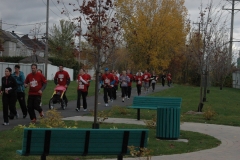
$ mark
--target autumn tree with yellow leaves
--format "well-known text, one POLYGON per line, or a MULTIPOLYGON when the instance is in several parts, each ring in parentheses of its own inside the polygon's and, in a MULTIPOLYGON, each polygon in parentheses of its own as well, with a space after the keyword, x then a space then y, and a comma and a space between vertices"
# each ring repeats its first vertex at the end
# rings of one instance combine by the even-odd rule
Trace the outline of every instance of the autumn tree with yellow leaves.
POLYGON ((184 5, 184 0, 118 0, 117 5, 117 9, 118 17, 120 20, 122 29, 124 29, 124 38, 126 42, 126 47, 128 51, 128 56, 133 62, 136 67, 141 68, 153 69, 157 71, 168 69, 172 58, 179 54, 182 54, 183 46, 185 46, 186 35, 188 34, 187 11, 184 5))

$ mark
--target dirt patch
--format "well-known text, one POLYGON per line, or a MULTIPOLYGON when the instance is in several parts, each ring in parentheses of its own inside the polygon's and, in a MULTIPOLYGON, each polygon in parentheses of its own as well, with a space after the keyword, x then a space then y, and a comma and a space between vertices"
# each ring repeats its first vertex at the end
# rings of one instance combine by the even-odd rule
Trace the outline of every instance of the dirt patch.
POLYGON ((189 111, 184 114, 186 114, 197 115, 201 115, 205 113, 203 112, 199 112, 193 111, 189 111))

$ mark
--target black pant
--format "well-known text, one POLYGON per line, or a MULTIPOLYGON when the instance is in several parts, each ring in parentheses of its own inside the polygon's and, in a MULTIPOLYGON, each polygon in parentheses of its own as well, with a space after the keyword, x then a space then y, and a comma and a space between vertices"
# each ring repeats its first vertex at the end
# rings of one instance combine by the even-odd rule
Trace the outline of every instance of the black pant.
POLYGON ((123 97, 127 96, 127 91, 128 87, 127 86, 125 87, 121 87, 122 94, 122 98, 125 98, 123 97))
POLYGON ((112 98, 112 88, 108 88, 104 87, 104 95, 103 99, 104 97, 104 102, 107 103, 108 103, 108 96, 109 96, 111 100, 112 98))
POLYGON ((87 103, 86 99, 87 95, 87 92, 82 92, 81 90, 77 90, 77 107, 79 110, 81 105, 81 101, 80 100, 82 96, 83 101, 83 108, 86 109, 87 109, 87 103))
POLYGON ((116 92, 118 87, 118 86, 115 85, 112 89, 112 96, 115 101, 117 98, 116 92))
POLYGON ((27 110, 25 98, 25 92, 17 92, 17 99, 21 108, 23 115, 27 115, 27 110))
POLYGON ((157 83, 152 83, 152 89, 154 92, 155 88, 155 84, 157 83))
POLYGON ((17 113, 16 109, 16 105, 17 95, 15 94, 9 94, 9 95, 4 93, 2 96, 3 112, 3 118, 5 123, 9 123, 8 112, 9 109, 11 114, 12 113, 14 115, 18 114, 17 113))
POLYGON ((129 86, 127 88, 127 95, 129 99, 131 96, 131 92, 132 88, 133 87, 129 86))
POLYGON ((141 95, 141 89, 142 85, 137 85, 137 91, 138 95, 141 95))
POLYGON ((68 101, 67 97, 66 96, 67 87, 66 90, 63 95, 63 99, 65 102, 67 106, 68 101))
POLYGON ((36 119, 35 109, 36 110, 40 113, 42 112, 42 108, 40 106, 41 100, 41 96, 39 95, 29 95, 28 97, 27 104, 28 112, 31 120, 35 119, 34 118, 36 119))
POLYGON ((165 80, 162 80, 162 86, 166 85, 165 84, 165 80))

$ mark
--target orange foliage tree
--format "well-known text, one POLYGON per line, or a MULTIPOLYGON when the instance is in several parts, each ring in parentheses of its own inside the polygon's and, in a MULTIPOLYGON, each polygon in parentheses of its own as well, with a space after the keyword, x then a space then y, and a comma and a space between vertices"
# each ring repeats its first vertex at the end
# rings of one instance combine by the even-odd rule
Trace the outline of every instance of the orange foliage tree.
POLYGON ((139 0, 119 0, 117 3, 118 8, 117 9, 118 17, 121 21, 122 28, 124 29, 124 38, 126 42, 126 47, 129 53, 129 57, 137 67, 142 68, 153 69, 157 71, 163 70, 168 68, 172 58, 177 55, 182 53, 183 46, 185 46, 185 42, 186 36, 188 32, 187 15, 187 11, 184 5, 184 0, 139 0))

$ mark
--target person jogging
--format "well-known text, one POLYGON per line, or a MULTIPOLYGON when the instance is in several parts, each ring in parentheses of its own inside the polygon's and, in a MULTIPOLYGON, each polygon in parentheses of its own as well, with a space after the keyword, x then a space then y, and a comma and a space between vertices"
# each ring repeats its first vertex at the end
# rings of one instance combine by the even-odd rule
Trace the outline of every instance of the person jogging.
POLYGON ((17 87, 17 83, 15 79, 11 76, 12 69, 8 67, 5 70, 5 75, 6 76, 2 77, 2 82, 1 86, 0 95, 2 95, 3 114, 3 118, 4 122, 1 124, 5 126, 8 125, 9 125, 9 120, 8 111, 9 109, 11 114, 12 113, 14 117, 15 115, 17 119, 18 118, 18 114, 15 107, 17 98, 17 91, 16 93, 17 87))
POLYGON ((148 92, 149 87, 149 83, 151 76, 150 74, 146 69, 143 75, 144 87, 145 93, 148 92))
POLYGON ((142 95, 141 94, 141 91, 143 79, 143 76, 141 75, 141 71, 139 70, 136 75, 135 78, 137 90, 138 96, 142 95))
POLYGON ((128 68, 127 72, 127 76, 128 76, 130 81, 128 82, 127 93, 127 99, 130 99, 131 95, 132 85, 132 81, 134 80, 133 75, 132 75, 130 70, 128 68))
POLYGON ((41 73, 37 72, 37 64, 32 64, 31 67, 32 73, 28 74, 25 80, 24 85, 26 87, 30 86, 29 87, 28 97, 27 104, 28 112, 32 123, 36 123, 37 118, 36 117, 35 111, 36 109, 39 113, 42 118, 44 115, 43 111, 40 105, 41 101, 41 97, 44 89, 45 89, 47 85, 47 81, 43 75, 41 73))
POLYGON ((59 65, 59 70, 60 71, 56 72, 54 79, 54 83, 58 86, 64 86, 66 89, 65 93, 64 91, 63 100, 64 100, 66 104, 65 104, 67 107, 68 100, 66 96, 66 92, 68 87, 70 83, 70 77, 67 71, 63 70, 63 65, 59 65))
MULTIPOLYGON (((25 89, 24 85, 25 77, 23 72, 21 71, 20 70, 20 65, 15 65, 15 71, 12 75, 15 79, 17 83, 18 86, 17 91, 17 99, 18 101, 22 112, 23 118, 27 118, 26 117, 28 113, 27 112, 27 108, 25 98, 25 89)), ((11 112, 10 115, 11 117, 11 112)))
POLYGON ((88 76, 85 72, 84 69, 80 69, 79 73, 77 77, 78 86, 77 89, 77 106, 76 111, 78 112, 80 111, 81 101, 80 101, 82 96, 83 104, 83 111, 86 112, 87 110, 87 101, 86 99, 88 91, 88 87, 90 82, 88 81, 90 81, 88 76))
POLYGON ((112 87, 113 89, 115 81, 113 75, 114 74, 109 73, 109 69, 107 68, 105 68, 105 74, 102 75, 102 79, 101 79, 103 86, 104 96, 104 100, 106 108, 108 105, 109 107, 108 100, 108 96, 110 97, 110 101, 113 102, 112 91, 112 87))

